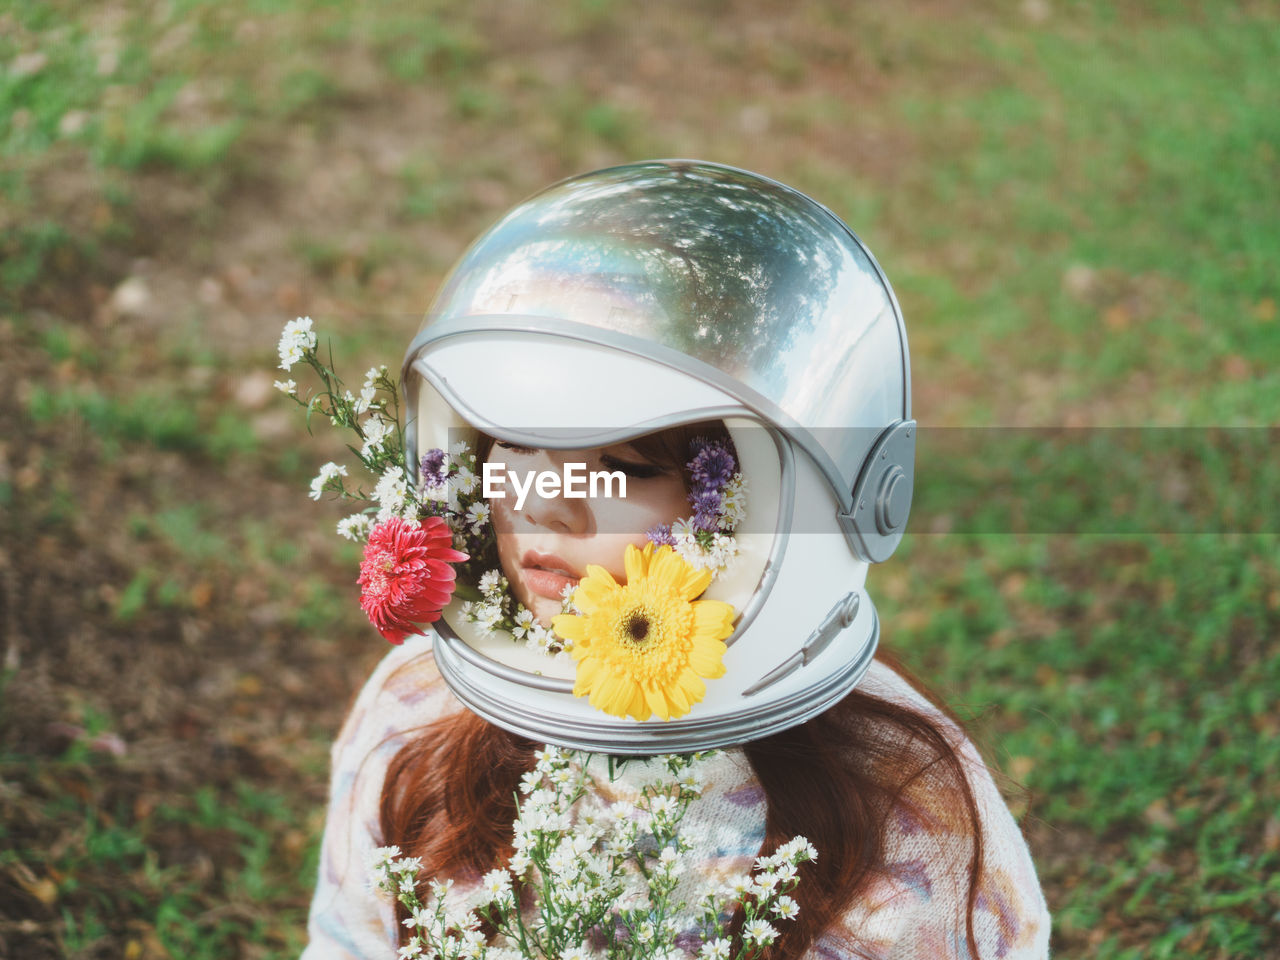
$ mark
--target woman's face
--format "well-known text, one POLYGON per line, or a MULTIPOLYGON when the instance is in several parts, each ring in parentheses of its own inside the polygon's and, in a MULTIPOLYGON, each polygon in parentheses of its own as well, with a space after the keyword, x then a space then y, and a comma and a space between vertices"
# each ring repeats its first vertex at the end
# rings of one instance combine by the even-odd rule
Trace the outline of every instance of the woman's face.
POLYGON ((496 442, 486 459, 490 465, 505 464, 505 469, 523 479, 547 471, 563 476, 565 463, 584 464, 587 477, 594 471, 621 472, 626 476, 626 497, 621 497, 615 482, 612 497, 569 498, 562 495, 540 496, 534 483, 530 487, 519 511, 513 483, 504 484, 505 497, 488 499, 501 566, 516 599, 531 611, 539 623, 549 628, 552 616, 561 612, 562 591, 569 585, 576 586, 589 563, 604 567, 620 582, 625 582, 623 559, 627 544, 644 545, 647 531, 659 524, 668 524, 688 513, 687 488, 680 468, 648 459, 627 443, 582 450, 546 450, 496 442))

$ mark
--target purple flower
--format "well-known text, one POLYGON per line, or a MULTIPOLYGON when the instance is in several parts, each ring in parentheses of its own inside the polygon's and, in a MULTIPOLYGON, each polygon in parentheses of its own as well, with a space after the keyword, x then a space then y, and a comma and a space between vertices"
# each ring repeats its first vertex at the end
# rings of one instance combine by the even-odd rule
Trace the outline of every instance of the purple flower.
POLYGON ((670 524, 660 524, 648 530, 645 535, 656 546, 675 546, 675 541, 672 535, 670 524))
POLYGON ((719 441, 709 441, 699 437, 692 442, 691 448, 696 450, 695 456, 687 464, 696 489, 717 492, 731 480, 737 468, 736 460, 725 445, 719 441))
POLYGON ((440 448, 433 448, 422 457, 420 463, 420 476, 425 487, 429 489, 443 486, 447 479, 446 452, 440 448))
POLYGON ((720 493, 713 490, 703 490, 702 492, 691 494, 689 498, 694 510, 693 520, 694 524, 698 529, 712 531, 719 529, 720 514, 723 508, 723 501, 720 493))

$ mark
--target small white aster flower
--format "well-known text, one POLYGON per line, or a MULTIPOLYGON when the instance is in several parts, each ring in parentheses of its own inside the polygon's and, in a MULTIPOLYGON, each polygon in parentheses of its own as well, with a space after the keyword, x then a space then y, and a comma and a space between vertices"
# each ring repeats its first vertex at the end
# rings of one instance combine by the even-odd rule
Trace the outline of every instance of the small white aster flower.
POLYGON ((397 845, 376 847, 369 855, 370 868, 374 870, 386 870, 396 858, 400 857, 402 851, 397 845))
POLYGON ((339 476, 347 476, 348 472, 346 467, 333 462, 329 462, 321 466, 319 473, 311 482, 310 498, 317 501, 320 499, 326 483, 339 476))
POLYGON ((698 956, 704 960, 728 960, 730 953, 730 941, 725 938, 717 938, 703 944, 698 956))
POLYGON ((681 518, 674 521, 671 526, 671 534, 674 539, 678 540, 685 538, 692 540, 696 532, 696 529, 691 518, 681 518))
POLYGON ((395 432, 396 428, 393 422, 375 414, 367 418, 362 425, 365 441, 361 452, 364 457, 369 458, 373 453, 382 451, 385 443, 395 432))
POLYGON ((570 948, 562 956, 562 960, 590 960, 591 955, 584 944, 570 948))
POLYGON ((481 923, 480 919, 472 912, 468 910, 451 910, 446 912, 446 918, 449 925, 458 928, 462 932, 462 940, 467 940, 467 934, 478 930, 481 923))
POLYGON ((405 508, 408 497, 408 482, 403 469, 395 465, 389 465, 375 487, 373 496, 381 508, 378 513, 378 520, 383 521, 399 515, 405 508))
POLYGON ((777 936, 777 930, 766 921, 758 918, 743 925, 743 935, 750 942, 767 944, 772 942, 777 936))
POLYGON ((431 881, 431 890, 434 897, 442 900, 446 898, 454 883, 453 879, 447 879, 443 881, 435 880, 431 881))
POLYGON ((671 814, 675 807, 675 803, 670 796, 664 795, 659 795, 652 798, 649 805, 649 812, 656 816, 667 816, 671 814))
POLYGON ((798 915, 799 909, 798 905, 794 899, 788 896, 780 896, 775 904, 773 905, 772 912, 775 917, 782 919, 793 919, 798 915))
POLYGON ((704 788, 705 783, 703 775, 699 772, 691 768, 682 773, 677 782, 682 789, 696 794, 700 794, 704 788))
POLYGON ((631 849, 631 845, 626 838, 615 837, 607 841, 604 847, 604 853, 608 856, 618 858, 623 858, 629 856, 631 849))
POLYGON ((359 397, 352 396, 348 390, 347 395, 348 402, 352 404, 353 412, 357 415, 361 415, 369 410, 375 397, 377 391, 372 387, 366 386, 361 392, 359 397))
POLYGON ((537 765, 537 769, 547 772, 551 770, 554 766, 560 763, 562 759, 561 751, 556 747, 549 745, 545 745, 544 748, 535 752, 535 758, 537 765))
POLYGON ((521 793, 527 795, 529 794, 541 784, 542 775, 537 770, 525 772, 521 777, 520 788, 521 793))
POLYGON ((475 473, 467 466, 459 466, 456 473, 450 479, 450 483, 453 490, 460 494, 470 494, 474 489, 477 483, 477 478, 475 473))
POLYGON ((648 943, 652 941, 655 935, 656 931, 652 923, 645 921, 638 926, 635 932, 637 941, 641 943, 648 943))
POLYGON ((546 817, 546 809, 554 804, 555 796, 553 791, 544 787, 538 787, 528 796, 521 814, 523 825, 529 830, 539 829, 545 825, 546 817))
POLYGON ((517 612, 514 618, 514 624, 512 632, 514 637, 518 639, 523 639, 528 633, 533 624, 533 616, 532 612, 522 606, 517 612))
POLYGON ((793 862, 804 862, 808 860, 816 860, 818 855, 816 848, 804 837, 798 835, 780 848, 778 852, 793 862))
POLYGON ((773 891, 778 883, 778 878, 775 873, 769 872, 762 874, 756 878, 755 885, 760 894, 767 895, 773 891))
POLYGON ((312 320, 308 317, 301 317, 287 323, 284 328, 278 344, 278 351, 281 362, 279 368, 288 371, 294 364, 303 361, 307 352, 315 348, 317 341, 316 335, 312 330, 312 320))
POLYGON ((417 857, 402 857, 391 863, 389 868, 392 873, 404 875, 414 875, 421 867, 421 859, 417 857))
POLYGON ((500 571, 496 570, 489 570, 481 576, 478 586, 483 595, 487 596, 500 590, 502 575, 500 571))
POLYGON ((403 960, 413 960, 422 956, 423 944, 420 938, 414 937, 409 940, 405 945, 399 949, 397 956, 403 960))
POLYGON ((721 509, 719 516, 719 525, 721 530, 734 530, 746 517, 746 502, 747 482, 741 474, 735 474, 722 491, 721 509))
POLYGON ((683 535, 675 536, 675 552, 684 560, 692 566, 698 569, 706 568, 713 569, 715 565, 711 554, 702 547, 692 535, 683 535))
POLYGON ((548 857, 547 866, 552 873, 562 881, 570 882, 577 878, 580 871, 580 862, 571 849, 561 845, 548 857))
POLYGON ((403 925, 411 929, 418 927, 426 927, 429 923, 433 916, 432 911, 428 910, 425 906, 419 906, 412 911, 409 916, 403 921, 403 925))
POLYGON ((347 539, 357 542, 366 539, 372 526, 372 520, 368 515, 360 513, 349 516, 337 522, 337 533, 347 539))
POLYGON ((500 604, 493 602, 476 603, 471 612, 476 622, 486 631, 495 631, 503 619, 503 612, 500 604))
POLYGON ((278 390, 287 395, 296 395, 297 385, 295 381, 291 379, 284 381, 275 380, 273 385, 278 390))
POLYGON ((490 514, 490 509, 487 503, 481 502, 476 502, 469 506, 466 513, 466 521, 473 533, 480 533, 489 520, 490 514))
POLYGON ((485 937, 476 931, 464 931, 460 952, 461 956, 470 960, 474 960, 484 955, 485 947, 485 937))
POLYGON ((532 623, 528 629, 526 641, 526 646, 539 652, 547 653, 553 639, 553 634, 538 623, 532 623))
POLYGON ((469 453, 470 448, 467 442, 459 440, 452 443, 447 450, 452 458, 460 458, 469 453))
POLYGON ((496 869, 484 875, 482 879, 482 890, 487 898, 487 902, 493 902, 507 897, 511 892, 511 876, 504 870, 496 869))
POLYGON ((717 571, 728 566, 738 554, 738 542, 734 537, 719 533, 714 535, 712 546, 709 551, 711 561, 717 571))
POLYGON ((753 891, 753 884, 751 878, 745 874, 737 874, 730 878, 726 883, 724 887, 725 892, 733 898, 739 900, 748 895, 753 891))
POLYGON ((624 800, 620 800, 611 804, 608 809, 608 815, 617 822, 618 828, 625 828, 628 822, 636 812, 636 807, 631 803, 624 800))

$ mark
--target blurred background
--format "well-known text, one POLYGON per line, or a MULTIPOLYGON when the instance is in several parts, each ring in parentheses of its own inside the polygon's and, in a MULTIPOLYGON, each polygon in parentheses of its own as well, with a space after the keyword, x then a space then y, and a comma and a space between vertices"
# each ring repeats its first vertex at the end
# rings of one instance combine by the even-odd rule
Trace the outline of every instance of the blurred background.
MULTIPOLYGON (((556 2, 260 0, 71 3, 1 0, 0 30, 0 957, 286 958, 300 951, 323 817, 329 747, 351 697, 386 647, 356 606, 356 548, 332 533, 343 508, 305 496, 318 465, 345 452, 337 435, 306 436, 298 410, 272 389, 280 326, 308 313, 354 384, 373 362, 395 367, 444 271, 468 242, 510 205, 558 178, 625 160, 683 155, 743 166, 799 187, 844 216, 884 264, 908 318, 917 419, 930 427, 1100 427, 1233 428, 1265 441, 1241 467, 1216 474, 1222 514, 1180 534, 1153 522, 1132 530, 953 523, 937 478, 947 461, 921 448, 920 511, 899 554, 871 575, 887 642, 969 720, 990 762, 1005 772, 1054 914, 1056 957, 1256 957, 1280 955, 1280 525, 1257 522, 1251 474, 1265 472, 1280 418, 1280 88, 1280 4, 1076 0, 893 3, 562 0, 556 2)), ((1136 510, 1169 478, 1142 474, 1111 486, 1136 510)), ((1046 465, 1006 463, 1006 481, 1046 465)))

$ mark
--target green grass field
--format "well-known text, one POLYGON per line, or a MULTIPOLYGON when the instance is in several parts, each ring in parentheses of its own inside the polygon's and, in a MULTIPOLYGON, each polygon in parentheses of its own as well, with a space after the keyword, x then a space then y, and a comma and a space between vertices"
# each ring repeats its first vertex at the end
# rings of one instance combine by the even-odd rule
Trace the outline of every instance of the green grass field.
POLYGON ((355 603, 355 549, 332 535, 339 508, 305 498, 315 468, 343 452, 338 437, 309 438, 271 385, 279 327, 303 313, 332 335, 353 379, 372 362, 396 364, 443 272, 471 238, 510 205, 552 180, 609 163, 658 156, 700 157, 754 169, 805 189, 850 221, 893 279, 912 339, 915 415, 927 427, 1068 427, 1081 437, 1116 437, 1095 427, 1183 428, 1130 434, 1164 443, 1145 464, 1088 450, 1053 454, 996 444, 1012 462, 974 463, 944 446, 922 450, 916 520, 899 554, 870 575, 888 643, 956 706, 1009 781, 1055 917, 1054 955, 1066 958, 1254 958, 1280 955, 1280 457, 1280 270, 1280 4, 1026 1, 995 4, 689 3, 562 0, 547 4, 193 0, 107 4, 0 1, 0 957, 284 958, 300 951, 323 813, 328 749, 349 699, 383 650, 355 603), (1049 519, 1025 523, 1029 498, 1049 519))

